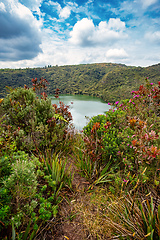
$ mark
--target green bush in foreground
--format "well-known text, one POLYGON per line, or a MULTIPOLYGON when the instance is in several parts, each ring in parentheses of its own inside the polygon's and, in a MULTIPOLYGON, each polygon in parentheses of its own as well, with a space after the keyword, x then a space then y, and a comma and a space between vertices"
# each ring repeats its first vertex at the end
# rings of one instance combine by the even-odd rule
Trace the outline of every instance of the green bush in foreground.
MULTIPOLYGON (((72 181, 70 176, 66 173, 66 168, 65 164, 59 162, 58 155, 54 160, 54 156, 50 165, 49 159, 45 159, 45 161, 40 161, 33 156, 29 157, 26 153, 20 151, 11 155, 13 156, 6 155, 5 158, 1 157, 0 162, 0 166, 4 165, 3 166, 0 177, 0 217, 6 232, 7 233, 12 225, 12 231, 19 235, 23 240, 24 235, 23 233, 25 229, 29 228, 28 237, 31 233, 38 234, 42 225, 45 230, 45 224, 52 219, 49 224, 54 224, 54 219, 57 214, 58 205, 61 200, 59 196, 60 191, 66 186, 71 187, 72 181)), ((3 226, 0 231, 4 229, 3 226)), ((11 232, 8 233, 11 235, 11 232)))
POLYGON ((154 86, 147 81, 145 86, 140 86, 139 91, 133 91, 133 99, 115 103, 116 109, 112 109, 104 115, 99 115, 92 118, 86 127, 84 127, 84 151, 89 157, 90 161, 95 163, 96 171, 100 173, 107 163, 111 161, 111 165, 108 170, 113 173, 110 174, 111 180, 113 175, 115 180, 120 174, 121 176, 120 186, 124 182, 134 182, 132 176, 136 176, 137 180, 141 178, 142 183, 147 183, 151 182, 157 187, 160 183, 159 166, 160 168, 160 124, 159 110, 160 100, 160 81, 159 83, 159 87, 154 86), (141 174, 143 171, 143 177, 141 174))
POLYGON ((54 224, 55 218, 57 214, 58 205, 60 201, 60 192, 65 186, 72 188, 72 178, 66 171, 66 162, 57 155, 67 151, 71 151, 70 144, 72 141, 72 135, 68 131, 70 122, 72 118, 68 108, 62 103, 59 108, 57 105, 52 106, 51 101, 43 91, 42 97, 36 96, 35 89, 42 90, 44 81, 42 78, 39 83, 37 80, 33 81, 34 85, 33 89, 26 88, 19 88, 12 90, 0 104, 5 113, 0 120, 0 147, 0 201, 0 230, 3 239, 7 236, 10 239, 21 239, 34 238, 37 234, 41 235, 45 229, 45 225, 49 220, 51 225, 54 224))

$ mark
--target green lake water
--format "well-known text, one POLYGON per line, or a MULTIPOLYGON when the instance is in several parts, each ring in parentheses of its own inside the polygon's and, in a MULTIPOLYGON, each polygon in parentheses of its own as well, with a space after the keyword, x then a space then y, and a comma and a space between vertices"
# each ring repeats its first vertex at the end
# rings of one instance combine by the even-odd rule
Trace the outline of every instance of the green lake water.
POLYGON ((76 129, 78 130, 82 130, 89 120, 88 119, 99 114, 103 114, 111 108, 108 104, 104 102, 100 99, 95 97, 83 95, 60 95, 58 99, 55 99, 54 96, 50 96, 51 100, 52 100, 52 104, 58 104, 60 100, 61 101, 70 106, 70 111, 72 115, 73 119, 73 123, 76 129))

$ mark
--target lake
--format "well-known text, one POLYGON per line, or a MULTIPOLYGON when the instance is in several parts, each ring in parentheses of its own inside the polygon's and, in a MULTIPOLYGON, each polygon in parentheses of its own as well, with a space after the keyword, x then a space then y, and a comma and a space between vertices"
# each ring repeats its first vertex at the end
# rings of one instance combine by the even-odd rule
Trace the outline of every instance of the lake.
POLYGON ((54 98, 54 96, 48 96, 51 98, 52 104, 58 104, 60 100, 61 101, 70 106, 70 111, 72 115, 73 119, 73 123, 76 129, 78 130, 82 130, 89 120, 87 119, 99 114, 103 114, 111 108, 111 106, 110 106, 102 100, 98 98, 90 96, 82 95, 60 95, 58 99, 54 98))

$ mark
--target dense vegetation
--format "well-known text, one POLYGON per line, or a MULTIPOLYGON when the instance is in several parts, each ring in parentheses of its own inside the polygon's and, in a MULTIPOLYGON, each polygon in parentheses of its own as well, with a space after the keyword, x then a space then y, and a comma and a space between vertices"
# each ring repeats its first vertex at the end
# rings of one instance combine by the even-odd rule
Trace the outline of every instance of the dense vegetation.
POLYGON ((99 64, 86 64, 66 66, 50 66, 43 68, 11 69, 0 69, 0 97, 3 98, 6 91, 6 86, 13 87, 11 88, 23 87, 25 84, 30 87, 30 79, 43 77, 44 78, 49 79, 50 83, 48 87, 48 94, 53 94, 56 88, 60 88, 61 93, 68 94, 83 94, 95 96, 99 97, 108 102, 112 102, 113 103, 118 100, 122 99, 131 98, 130 89, 135 90, 142 84, 146 76, 154 83, 160 82, 160 64, 144 68, 140 67, 131 67, 120 64, 104 63, 99 64))
MULTIPOLYGON (((61 102, 59 106, 53 105, 43 90, 48 86, 47 80, 34 78, 32 82, 32 87, 20 87, 10 91, 5 98, 0 100, 0 110, 1 114, 0 125, 0 239, 56 239, 55 228, 56 222, 64 216, 60 214, 59 210, 64 198, 73 209, 66 218, 73 222, 76 216, 80 216, 80 222, 84 227, 84 239, 135 239, 160 240, 160 235, 160 123, 160 80, 157 85, 147 80, 138 88, 132 91, 132 98, 114 102, 116 107, 103 115, 94 116, 85 127, 82 134, 77 134, 70 123, 72 118, 68 107, 61 102), (74 186, 74 176, 78 172, 79 176, 84 178, 88 185, 81 191, 74 186), (75 200, 78 193, 81 200, 75 200)), ((58 98, 59 89, 57 89, 54 96, 58 98)), ((70 238, 64 235, 65 240, 70 238)))

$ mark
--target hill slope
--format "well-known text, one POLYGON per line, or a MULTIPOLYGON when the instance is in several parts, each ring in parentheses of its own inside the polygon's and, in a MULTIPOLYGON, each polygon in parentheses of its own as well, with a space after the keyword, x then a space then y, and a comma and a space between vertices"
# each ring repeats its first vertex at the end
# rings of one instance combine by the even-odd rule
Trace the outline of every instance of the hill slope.
POLYGON ((148 77, 151 82, 157 83, 157 81, 160 81, 160 64, 154 65, 147 68, 127 66, 122 64, 102 63, 97 64, 84 64, 80 65, 58 66, 39 68, 15 69, 0 69, 0 97, 4 97, 6 90, 6 85, 14 88, 26 85, 31 86, 31 78, 45 78, 49 81, 48 92, 50 94, 54 94, 55 89, 58 88, 60 89, 61 93, 68 94, 85 94, 99 97, 106 101, 113 102, 120 99, 129 98, 131 90, 136 90, 140 84, 144 83, 146 77, 148 77))

